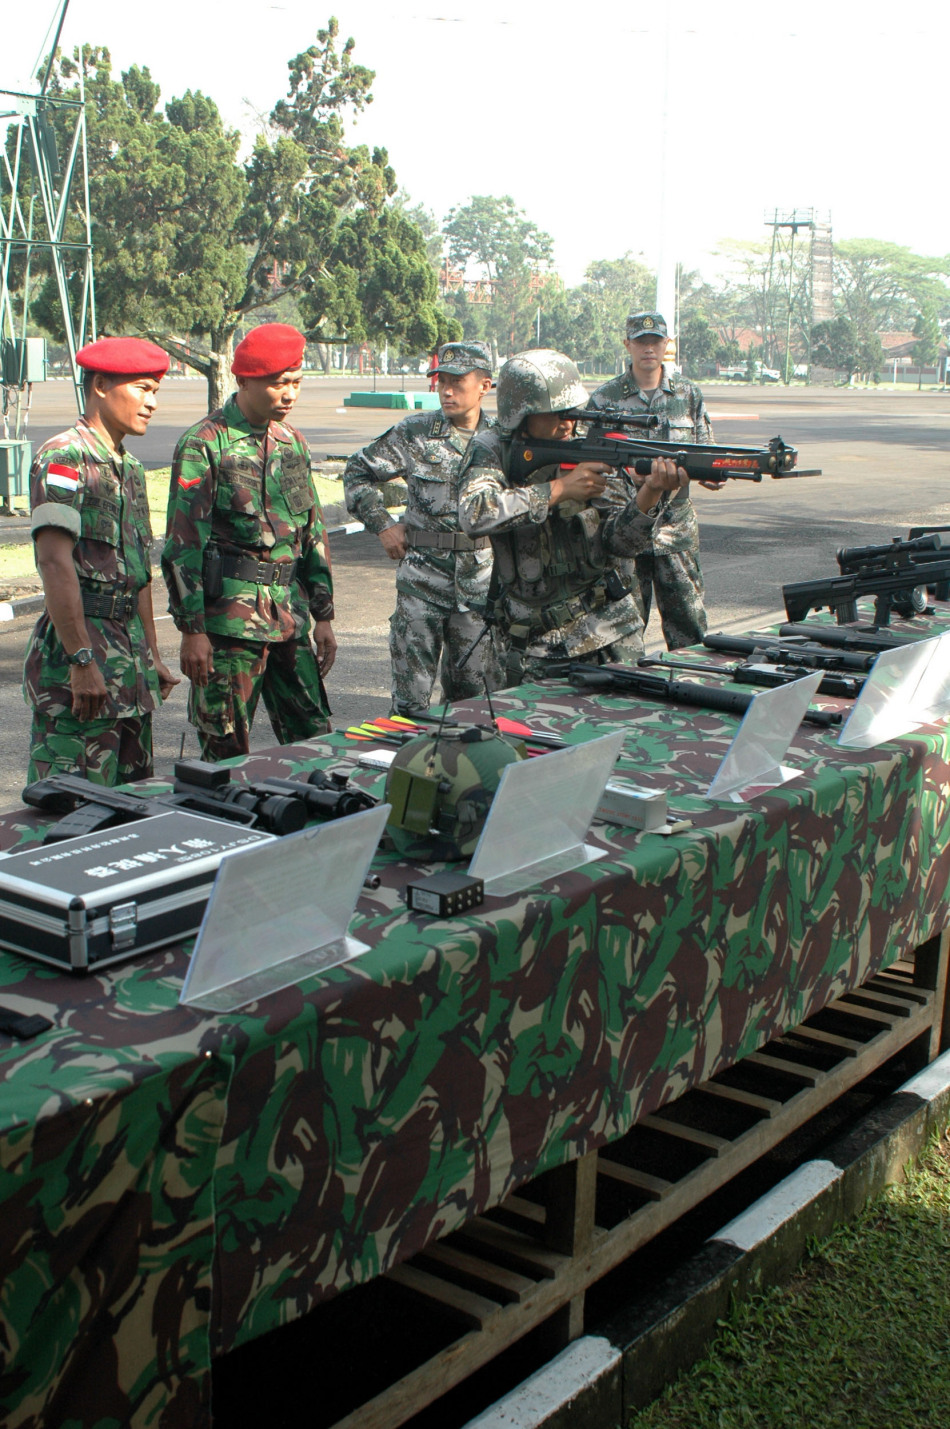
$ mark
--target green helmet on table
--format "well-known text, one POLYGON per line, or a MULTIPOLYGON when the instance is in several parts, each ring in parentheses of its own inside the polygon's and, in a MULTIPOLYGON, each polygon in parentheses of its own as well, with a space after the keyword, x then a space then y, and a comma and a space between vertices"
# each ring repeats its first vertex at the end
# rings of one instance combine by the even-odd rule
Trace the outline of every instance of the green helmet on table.
POLYGON ((398 851, 407 856, 448 861, 469 858, 474 852, 505 766, 524 758, 524 749, 487 727, 471 726, 422 735, 406 743, 397 753, 386 777, 386 800, 393 806, 387 828, 398 851))

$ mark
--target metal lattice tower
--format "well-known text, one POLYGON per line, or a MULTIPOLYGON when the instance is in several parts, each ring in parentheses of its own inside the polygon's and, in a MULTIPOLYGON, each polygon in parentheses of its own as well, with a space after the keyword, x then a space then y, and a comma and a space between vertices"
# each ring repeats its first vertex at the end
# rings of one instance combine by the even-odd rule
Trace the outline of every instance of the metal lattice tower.
POLYGON ((797 310, 800 321, 805 321, 806 347, 810 349, 811 263, 803 263, 800 244, 796 269, 796 241, 800 230, 814 231, 816 221, 814 209, 777 210, 765 217, 765 223, 773 229, 765 295, 765 346, 769 362, 773 364, 779 344, 784 347, 783 376, 786 385, 790 382, 794 363, 791 350, 791 334, 793 315, 797 310))
POLYGON ((42 281, 51 272, 55 280, 78 409, 82 410, 81 380, 75 360, 76 351, 96 335, 88 164, 82 64, 79 68, 79 99, 65 99, 48 93, 53 63, 69 0, 63 0, 44 76, 36 94, 0 90, 0 124, 6 130, 0 172, 0 345, 19 362, 19 371, 12 371, 9 355, 3 371, 3 413, 5 436, 11 425, 17 438, 25 427, 30 383, 23 369, 30 304, 39 266, 42 281), (57 146, 57 128, 67 136, 62 159, 57 146))
POLYGON ((833 299, 833 251, 831 219, 828 215, 816 222, 812 232, 811 255, 811 326, 833 319, 835 315, 833 299))

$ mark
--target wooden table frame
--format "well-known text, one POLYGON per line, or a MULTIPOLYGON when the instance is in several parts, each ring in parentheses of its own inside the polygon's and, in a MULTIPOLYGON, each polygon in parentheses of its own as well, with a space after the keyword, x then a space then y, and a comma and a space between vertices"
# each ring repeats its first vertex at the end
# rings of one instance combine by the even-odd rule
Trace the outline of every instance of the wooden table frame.
POLYGON ((659 1111, 643 1117, 625 1138, 543 1174, 504 1202, 387 1273, 392 1281, 424 1298, 459 1325, 459 1337, 450 1346, 336 1424, 333 1429, 395 1429, 543 1322, 549 1323, 552 1355, 583 1333, 585 1293, 589 1287, 902 1050, 918 1042, 923 1063, 932 1060, 950 1044, 950 1009, 947 998, 950 928, 806 1020, 659 1111), (701 1153, 693 1170, 670 1180, 637 1166, 636 1133, 644 1128, 701 1153), (720 1135, 695 1124, 696 1115, 683 1115, 684 1105, 707 1098, 745 1111, 751 1122, 736 1136, 720 1135), (612 1227, 597 1224, 597 1195, 610 1183, 629 1189, 643 1204, 612 1227), (783 1098, 766 1091, 776 1080, 785 1082, 790 1093, 783 1098), (750 1080, 762 1084, 760 1091, 741 1084, 750 1080))

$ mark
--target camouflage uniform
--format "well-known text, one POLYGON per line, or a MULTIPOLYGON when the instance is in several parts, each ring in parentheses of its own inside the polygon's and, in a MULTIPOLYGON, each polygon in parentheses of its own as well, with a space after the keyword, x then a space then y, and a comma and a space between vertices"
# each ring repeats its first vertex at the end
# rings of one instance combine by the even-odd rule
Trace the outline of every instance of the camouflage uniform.
POLYGON ((495 562, 494 585, 501 590, 499 605, 511 647, 508 674, 510 684, 541 676, 550 661, 567 658, 587 660, 631 660, 643 653, 642 623, 636 603, 621 581, 617 558, 632 555, 654 522, 636 508, 633 481, 623 472, 611 471, 604 494, 585 504, 566 500, 549 509, 550 483, 557 473, 554 467, 539 468, 526 486, 512 487, 505 473, 510 442, 498 429, 478 436, 472 442, 461 472, 459 512, 463 529, 473 534, 490 534, 495 562))
MULTIPOLYGON (((701 642, 706 629, 703 582, 699 562, 699 528, 687 486, 660 512, 652 532, 646 532, 635 557, 636 574, 641 593, 644 625, 649 619, 652 593, 654 589, 664 638, 669 649, 701 642)), ((659 417, 661 426, 649 434, 650 440, 707 443, 713 442, 711 425, 700 388, 682 376, 670 375, 664 365, 662 381, 650 399, 645 398, 633 374, 631 365, 626 372, 598 388, 589 399, 591 407, 618 406, 647 411, 659 417)))
POLYGON ((31 470, 32 533, 56 527, 74 538, 73 558, 83 598, 89 643, 105 681, 108 699, 102 717, 82 722, 72 715, 71 666, 46 610, 35 626, 24 661, 23 695, 33 709, 29 783, 51 772, 79 773, 104 786, 150 776, 152 769, 151 715, 160 703, 159 682, 138 607, 138 594, 151 580, 150 552, 151 530, 142 464, 121 448, 114 452, 95 428, 81 417, 75 426, 42 444, 31 470))
MULTIPOLYGON (((385 508, 379 485, 400 476, 408 485, 405 525, 409 549, 396 570, 396 608, 391 618, 392 706, 401 711, 427 709, 441 655, 441 684, 446 701, 470 698, 483 692, 486 678, 492 689, 502 681, 501 662, 488 635, 481 641, 461 671, 456 663, 481 632, 491 570, 491 547, 487 536, 474 541, 460 531, 458 519, 458 477, 472 433, 454 426, 443 414, 413 413, 349 459, 344 475, 347 509, 376 534, 395 524, 385 508), (414 544, 414 540, 444 540, 447 548, 414 544)), ((493 421, 482 414, 476 431, 485 434, 493 421)))
POLYGON ((191 686, 188 711, 206 758, 220 759, 248 752, 251 723, 261 694, 280 743, 308 738, 326 731, 328 708, 316 658, 310 646, 307 608, 317 622, 333 618, 331 574, 321 508, 310 475, 310 450, 302 434, 287 424, 271 422, 266 432, 249 424, 232 396, 223 407, 189 429, 176 445, 169 496, 167 535, 162 560, 172 616, 182 633, 207 633, 213 648, 214 670, 206 687, 191 686), (282 569, 269 580, 273 565, 282 569))

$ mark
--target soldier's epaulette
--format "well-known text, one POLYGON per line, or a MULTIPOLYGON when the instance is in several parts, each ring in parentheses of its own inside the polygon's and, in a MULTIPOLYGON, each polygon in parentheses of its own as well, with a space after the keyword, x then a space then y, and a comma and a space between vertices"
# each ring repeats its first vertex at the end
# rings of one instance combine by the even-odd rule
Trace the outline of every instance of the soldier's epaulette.
POLYGON ((209 414, 193 427, 190 431, 185 433, 181 439, 182 443, 191 440, 206 442, 214 439, 221 431, 226 429, 226 424, 222 419, 223 409, 209 414))
POLYGON ((43 458, 56 452, 62 452, 67 450, 81 459, 83 447, 77 431, 73 429, 67 429, 43 442, 36 455, 37 459, 43 458))
POLYGON ((279 440, 285 440, 291 443, 295 442, 305 447, 307 446, 306 440, 300 431, 288 423, 275 421, 271 424, 277 431, 279 440))

